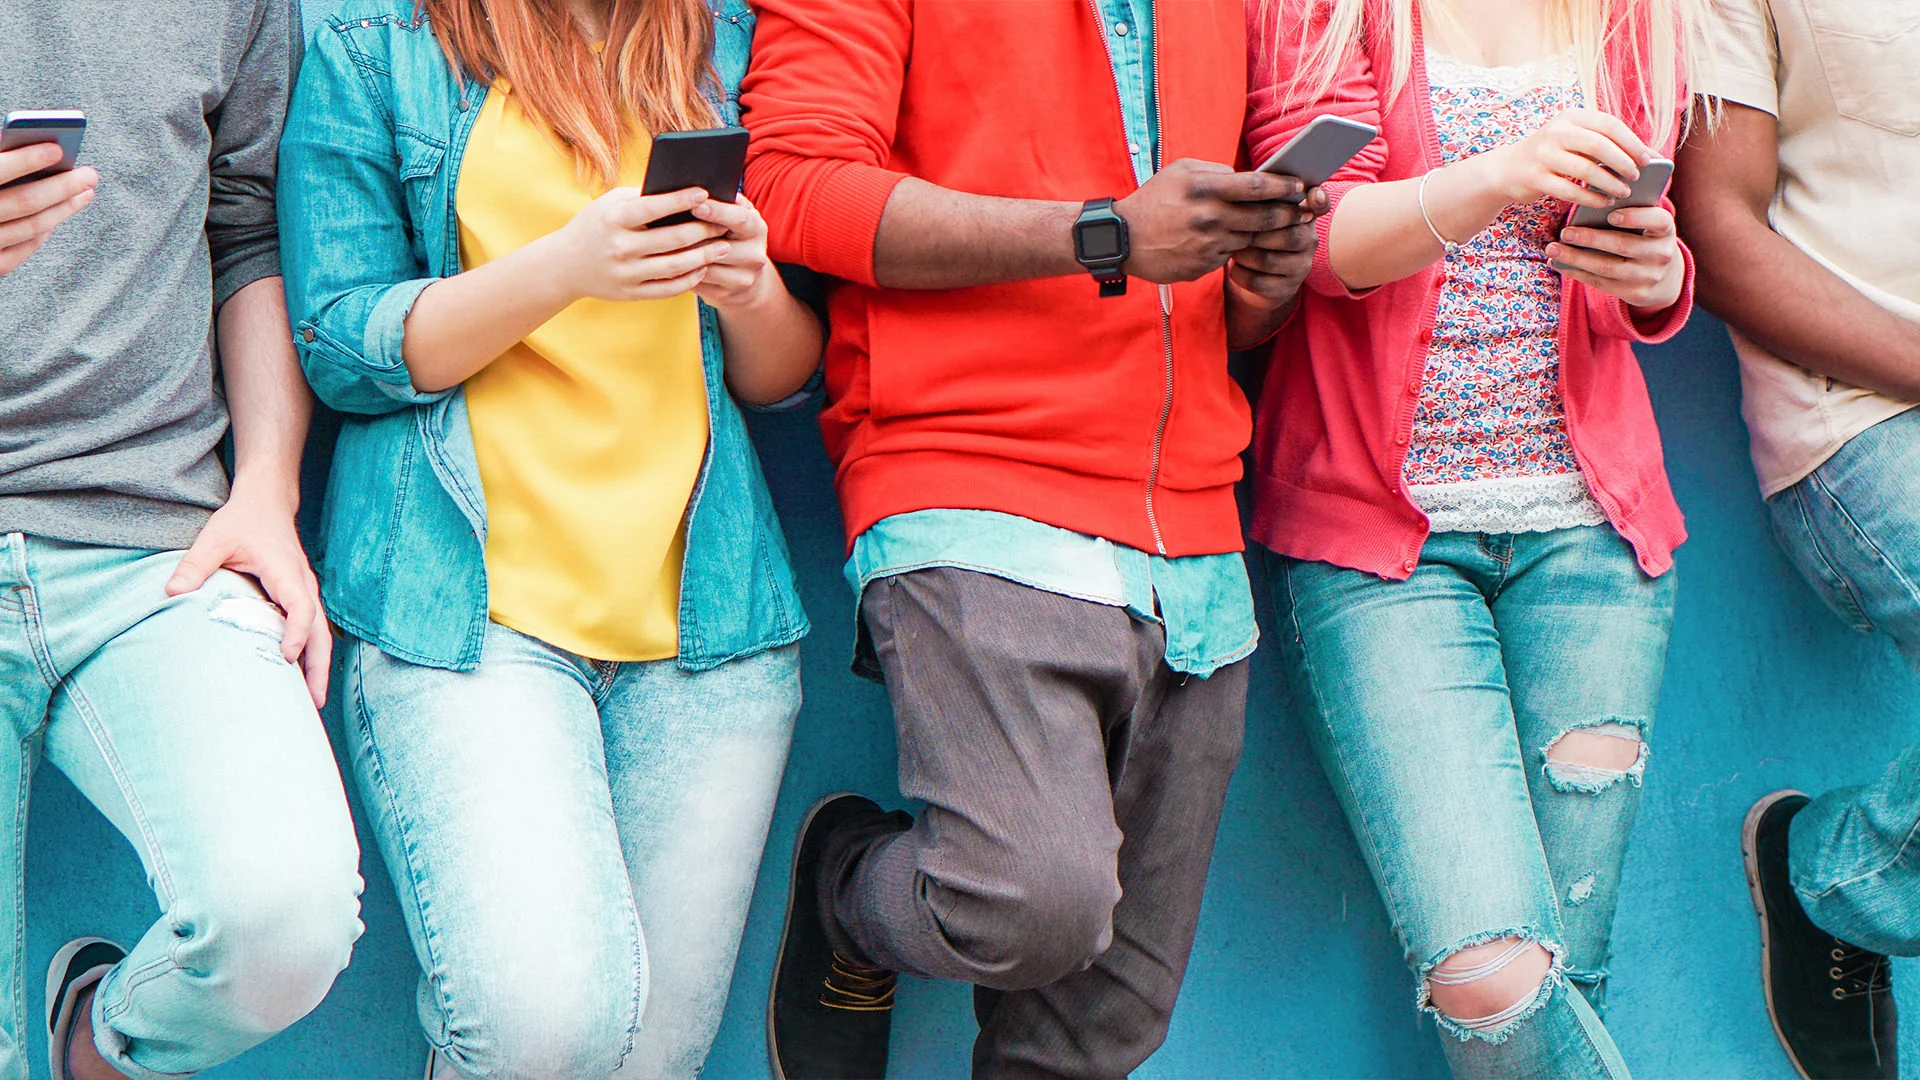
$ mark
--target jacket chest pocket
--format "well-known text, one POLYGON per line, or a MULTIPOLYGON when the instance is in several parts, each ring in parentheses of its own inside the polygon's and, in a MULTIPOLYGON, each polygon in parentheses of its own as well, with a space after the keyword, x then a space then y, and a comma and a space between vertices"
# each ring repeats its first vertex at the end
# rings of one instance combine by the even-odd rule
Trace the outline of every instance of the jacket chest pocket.
POLYGON ((446 153, 445 146, 413 128, 402 125, 397 132, 398 178, 421 262, 438 273, 457 272, 458 267, 442 268, 439 264, 448 227, 448 185, 442 174, 446 153))
POLYGON ((1906 136, 1920 135, 1920 93, 1914 92, 1914 73, 1920 70, 1920 4, 1910 0, 1803 0, 1820 64, 1840 114, 1906 136))

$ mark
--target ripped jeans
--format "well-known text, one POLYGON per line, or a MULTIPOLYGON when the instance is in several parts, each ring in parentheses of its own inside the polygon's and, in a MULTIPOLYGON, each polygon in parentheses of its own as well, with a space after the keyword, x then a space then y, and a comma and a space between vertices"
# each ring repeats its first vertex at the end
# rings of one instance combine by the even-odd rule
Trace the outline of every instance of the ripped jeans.
MULTIPOLYGON (((42 755, 103 813, 139 852, 160 916, 100 985, 92 1004, 96 1047, 117 1071, 136 1080, 178 1077, 220 1064, 289 1026, 318 1004, 348 960, 359 932, 359 855, 339 770, 299 670, 279 655, 283 619, 249 578, 221 570, 198 591, 169 598, 163 588, 183 554, 64 543, 12 534, 0 540, 0 715, 12 752, 0 754, 0 783, 10 794, 1 813, 5 949, 0 949, 0 1080, 27 1080, 27 984, 40 976, 24 970, 24 842, 31 776, 42 755)), ((84 930, 128 942, 129 926, 99 924, 84 930)), ((123 851, 103 851, 89 857, 119 859, 123 851)))
POLYGON ((1439 533, 1429 539, 1413 577, 1400 583, 1322 563, 1267 556, 1285 669, 1311 737, 1378 886, 1416 981, 1416 1004, 1437 1017, 1450 1066, 1457 1077, 1625 1078, 1628 1071, 1600 1019, 1622 863, 1639 800, 1646 745, 1663 673, 1675 596, 1675 577, 1648 578, 1616 532, 1605 526, 1511 535, 1439 533), (1572 733, 1618 767, 1581 764, 1561 748, 1563 736, 1572 733), (1478 991, 1483 1001, 1450 1012, 1439 1005, 1478 991))

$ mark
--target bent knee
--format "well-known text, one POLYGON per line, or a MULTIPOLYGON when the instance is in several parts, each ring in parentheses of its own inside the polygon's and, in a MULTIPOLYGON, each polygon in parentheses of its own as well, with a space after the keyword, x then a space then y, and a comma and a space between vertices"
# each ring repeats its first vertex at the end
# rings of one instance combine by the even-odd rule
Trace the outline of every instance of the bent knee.
POLYGON ((1087 865, 1071 871, 1058 862, 1044 869, 1030 870, 1007 898, 987 905, 973 951, 987 974, 979 981, 998 990, 1033 989, 1087 968, 1112 944, 1113 914, 1121 895, 1115 866, 1087 865))
POLYGON ((491 978, 480 984, 453 981, 447 1012, 449 1046, 446 1053, 463 1075, 498 1080, 549 1080, 558 1077, 602 1077, 614 1074, 633 1047, 642 1008, 636 981, 617 984, 613 979, 552 978, 491 978))
POLYGON ((363 927, 359 917, 361 880, 356 872, 339 875, 288 875, 229 891, 214 901, 181 900, 170 907, 168 917, 180 943, 173 953, 178 964, 193 975, 205 978, 246 1027, 267 1036, 289 1027, 316 1007, 348 964, 363 927))
POLYGON ((1455 951, 1434 965, 1426 974, 1426 991, 1429 1004, 1452 1024, 1467 1032, 1493 1035, 1524 1018, 1538 1001, 1554 974, 1555 958, 1541 942, 1510 936, 1455 951))

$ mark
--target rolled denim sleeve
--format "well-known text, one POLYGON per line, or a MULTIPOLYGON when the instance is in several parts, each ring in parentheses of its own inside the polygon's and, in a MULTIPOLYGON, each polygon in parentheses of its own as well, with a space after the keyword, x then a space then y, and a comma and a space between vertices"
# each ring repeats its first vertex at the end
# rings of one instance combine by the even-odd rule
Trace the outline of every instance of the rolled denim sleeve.
POLYGON ((299 65, 301 50, 299 15, 290 0, 263 0, 225 96, 207 118, 210 133, 209 196, 206 230, 213 272, 215 305, 220 305, 246 285, 281 273, 275 206, 275 153, 299 65))
POLYGON ((316 394, 329 406, 346 413, 377 414, 435 401, 451 392, 423 393, 415 390, 401 354, 405 320, 419 294, 435 281, 414 250, 392 122, 365 67, 356 62, 345 31, 325 23, 318 28, 303 64, 280 147, 278 199, 290 316, 303 369, 316 394))

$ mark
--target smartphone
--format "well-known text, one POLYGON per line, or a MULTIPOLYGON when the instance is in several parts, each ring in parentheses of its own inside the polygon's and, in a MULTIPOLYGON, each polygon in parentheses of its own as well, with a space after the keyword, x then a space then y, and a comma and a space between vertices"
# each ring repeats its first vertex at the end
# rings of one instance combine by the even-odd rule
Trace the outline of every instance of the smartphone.
POLYGON ((0 130, 0 151, 7 151, 42 142, 56 142, 62 149, 62 158, 56 165, 19 178, 3 186, 28 183, 74 168, 86 126, 85 114, 77 110, 17 110, 8 113, 4 125, 0 130))
MULTIPOLYGON (((743 177, 749 134, 745 129, 736 127, 667 133, 654 137, 642 192, 647 195, 664 194, 692 187, 701 187, 714 199, 731 203, 736 200, 743 177)), ((654 221, 649 228, 681 224, 696 220, 688 211, 654 221)))
MULTIPOLYGON (((1358 152, 1379 136, 1379 129, 1371 125, 1334 116, 1323 115, 1314 119, 1260 166, 1259 171, 1297 177, 1310 189, 1323 185, 1358 152)), ((1296 198, 1287 201, 1296 203, 1301 200, 1296 198)))
MULTIPOLYGON (((1569 226, 1616 231, 1632 231, 1613 225, 1608 219, 1613 212, 1626 208, 1640 208, 1660 205, 1670 186, 1675 163, 1665 158, 1656 158, 1641 166, 1638 179, 1632 182, 1630 195, 1611 201, 1604 209, 1580 205, 1575 207, 1567 220, 1569 226)), ((1571 268, 1557 259, 1549 265, 1563 272, 1571 268)))

